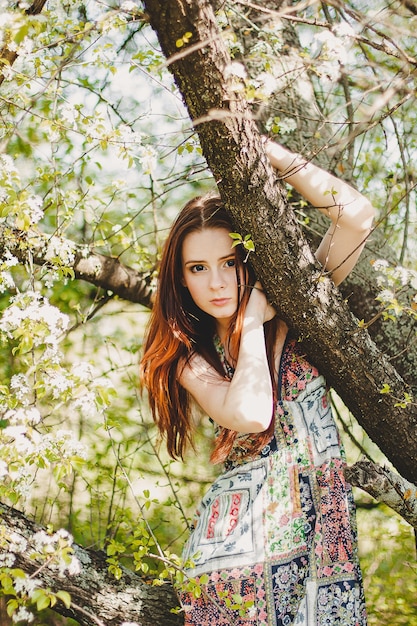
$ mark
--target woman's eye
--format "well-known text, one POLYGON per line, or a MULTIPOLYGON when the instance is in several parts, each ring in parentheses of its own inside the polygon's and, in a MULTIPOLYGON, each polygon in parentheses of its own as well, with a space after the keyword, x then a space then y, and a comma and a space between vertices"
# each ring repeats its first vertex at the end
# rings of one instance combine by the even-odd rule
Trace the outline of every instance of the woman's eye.
POLYGON ((229 267, 235 267, 235 259, 230 259, 226 261, 226 266, 229 267))
POLYGON ((191 270, 192 272, 197 273, 204 270, 204 265, 198 264, 193 266, 192 265, 191 270))

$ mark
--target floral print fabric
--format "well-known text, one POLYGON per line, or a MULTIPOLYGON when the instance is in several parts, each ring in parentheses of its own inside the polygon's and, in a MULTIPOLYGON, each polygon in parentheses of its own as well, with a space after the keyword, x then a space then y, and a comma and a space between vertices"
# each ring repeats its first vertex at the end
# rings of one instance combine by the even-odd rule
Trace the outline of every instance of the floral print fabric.
POLYGON ((354 507, 350 486, 346 484, 343 472, 345 461, 338 433, 327 399, 325 382, 316 369, 307 362, 295 340, 287 340, 282 355, 279 377, 274 436, 261 453, 249 458, 246 452, 247 435, 238 436, 225 466, 225 471, 213 484, 201 502, 192 525, 192 531, 184 549, 184 558, 193 560, 194 568, 187 573, 198 580, 204 574, 207 581, 199 598, 186 594, 182 596, 186 626, 367 626, 361 578, 357 555, 354 507))

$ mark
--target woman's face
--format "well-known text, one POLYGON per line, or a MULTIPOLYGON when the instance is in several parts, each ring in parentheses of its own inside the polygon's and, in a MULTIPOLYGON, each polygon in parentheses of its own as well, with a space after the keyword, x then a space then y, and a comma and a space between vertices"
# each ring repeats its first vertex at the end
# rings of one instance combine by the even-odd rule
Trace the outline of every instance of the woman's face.
POLYGON ((215 318, 218 329, 227 327, 237 308, 238 302, 238 292, 235 263, 235 253, 228 230, 223 228, 207 228, 201 231, 192 232, 185 237, 182 248, 182 261, 183 283, 187 288, 194 302, 201 310, 215 318))

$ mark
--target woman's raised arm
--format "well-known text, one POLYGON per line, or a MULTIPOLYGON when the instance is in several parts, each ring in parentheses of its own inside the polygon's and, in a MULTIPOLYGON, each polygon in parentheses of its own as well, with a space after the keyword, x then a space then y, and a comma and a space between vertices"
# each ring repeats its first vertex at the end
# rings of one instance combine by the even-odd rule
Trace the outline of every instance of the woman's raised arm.
POLYGON ((331 224, 316 252, 316 256, 326 271, 330 273, 335 284, 339 284, 350 272, 354 266, 364 246, 371 229, 375 213, 375 209, 367 198, 347 183, 310 162, 299 155, 291 152, 279 144, 271 140, 265 140, 265 151, 273 167, 278 170, 282 179, 289 183, 313 206, 317 208, 331 219, 331 224))
POLYGON ((221 426, 240 433, 253 433, 265 431, 272 420, 274 396, 267 358, 263 323, 274 316, 275 312, 266 300, 265 294, 259 288, 254 288, 246 308, 237 363, 232 380, 227 381, 211 368, 201 356, 196 355, 191 363, 186 366, 182 372, 180 382, 189 392, 200 406, 215 422, 221 426))

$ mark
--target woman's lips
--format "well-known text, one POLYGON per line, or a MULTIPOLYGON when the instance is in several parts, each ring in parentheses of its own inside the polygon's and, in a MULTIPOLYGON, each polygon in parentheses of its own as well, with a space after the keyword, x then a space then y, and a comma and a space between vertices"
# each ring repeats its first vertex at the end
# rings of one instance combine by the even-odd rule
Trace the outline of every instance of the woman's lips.
POLYGON ((230 298, 219 298, 215 299, 212 299, 210 302, 216 306, 222 306, 229 303, 230 302, 230 298))

